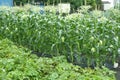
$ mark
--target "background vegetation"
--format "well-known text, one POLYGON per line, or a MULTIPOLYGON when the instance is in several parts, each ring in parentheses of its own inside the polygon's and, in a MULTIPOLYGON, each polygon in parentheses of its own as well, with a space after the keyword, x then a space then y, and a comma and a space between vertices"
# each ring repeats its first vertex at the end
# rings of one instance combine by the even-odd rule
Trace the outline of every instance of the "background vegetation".
POLYGON ((45 5, 57 5, 59 3, 70 3, 71 4, 71 8, 72 10, 75 9, 75 10, 81 6, 84 5, 91 5, 92 7, 92 9, 101 9, 102 3, 101 5, 101 0, 14 0, 14 2, 22 2, 23 4, 30 3, 39 2, 43 1, 45 5))

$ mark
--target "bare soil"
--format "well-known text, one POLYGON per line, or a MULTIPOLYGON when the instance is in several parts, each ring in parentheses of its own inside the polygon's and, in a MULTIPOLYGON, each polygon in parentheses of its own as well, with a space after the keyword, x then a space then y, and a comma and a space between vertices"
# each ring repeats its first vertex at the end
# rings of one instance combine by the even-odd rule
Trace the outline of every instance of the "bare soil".
POLYGON ((120 67, 116 69, 115 68, 116 73, 115 77, 116 75, 116 80, 120 80, 120 67))

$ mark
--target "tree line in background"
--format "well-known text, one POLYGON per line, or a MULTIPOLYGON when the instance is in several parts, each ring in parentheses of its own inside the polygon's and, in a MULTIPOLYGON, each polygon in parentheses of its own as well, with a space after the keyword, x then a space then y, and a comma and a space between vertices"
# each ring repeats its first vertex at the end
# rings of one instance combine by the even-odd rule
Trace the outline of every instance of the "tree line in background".
POLYGON ((102 6, 101 0, 14 0, 14 3, 18 3, 15 5, 19 5, 22 4, 23 5, 27 3, 33 4, 37 2, 40 3, 40 2, 44 2, 45 5, 57 5, 59 3, 70 3, 71 5, 71 9, 76 9, 83 5, 91 5, 92 7, 92 9, 101 9, 101 4, 102 6))

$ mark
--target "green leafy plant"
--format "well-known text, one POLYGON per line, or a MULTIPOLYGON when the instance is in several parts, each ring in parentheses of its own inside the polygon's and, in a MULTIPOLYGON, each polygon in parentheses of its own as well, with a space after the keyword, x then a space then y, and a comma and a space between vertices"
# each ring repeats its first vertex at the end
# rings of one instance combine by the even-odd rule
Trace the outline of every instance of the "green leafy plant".
MULTIPOLYGON (((120 26, 119 21, 118 23, 119 18, 116 14, 115 17, 117 18, 110 18, 105 15, 102 14, 105 14, 101 12, 102 15, 98 16, 91 15, 96 12, 88 13, 86 10, 86 14, 84 14, 80 13, 81 16, 76 17, 78 18, 68 19, 69 14, 67 17, 62 17, 61 15, 49 14, 44 14, 42 15, 36 12, 32 13, 30 11, 26 12, 19 10, 21 11, 16 11, 9 9, 5 10, 1 10, 0 13, 0 34, 3 38, 7 38, 11 40, 17 44, 24 46, 34 51, 41 52, 39 53, 45 54, 49 54, 53 56, 65 55, 70 61, 74 63, 78 62, 80 65, 82 61, 82 57, 85 57, 87 65, 88 66, 90 66, 92 61, 97 64, 97 66, 103 66, 105 61, 110 60, 113 62, 115 62, 118 55, 118 48, 120 48, 120 41, 119 43, 120 37, 119 38, 120 33, 120 26), (76 61, 76 59, 78 60, 80 61, 76 61)), ((115 13, 111 13, 109 14, 113 14, 115 13)))
POLYGON ((36 55, 30 54, 30 50, 27 49, 20 46, 15 46, 13 42, 12 42, 7 39, 2 39, 4 40, 0 40, 0 75, 1 73, 0 78, 2 80, 36 80, 72 80, 85 80, 89 79, 102 80, 106 79, 107 80, 115 80, 114 72, 107 69, 108 68, 103 67, 102 69, 98 68, 97 68, 93 70, 89 68, 86 68, 84 69, 78 66, 76 66, 70 63, 68 63, 65 57, 66 56, 62 56, 50 58, 40 57, 39 59, 36 55))

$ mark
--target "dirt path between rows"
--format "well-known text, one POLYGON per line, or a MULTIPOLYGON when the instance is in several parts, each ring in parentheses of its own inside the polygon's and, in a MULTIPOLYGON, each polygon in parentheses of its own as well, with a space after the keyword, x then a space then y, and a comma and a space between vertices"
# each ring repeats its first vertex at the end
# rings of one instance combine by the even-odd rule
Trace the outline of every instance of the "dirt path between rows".
POLYGON ((116 80, 120 80, 120 69, 118 70, 116 70, 116 80))

